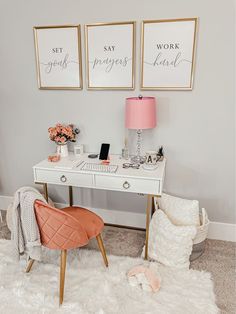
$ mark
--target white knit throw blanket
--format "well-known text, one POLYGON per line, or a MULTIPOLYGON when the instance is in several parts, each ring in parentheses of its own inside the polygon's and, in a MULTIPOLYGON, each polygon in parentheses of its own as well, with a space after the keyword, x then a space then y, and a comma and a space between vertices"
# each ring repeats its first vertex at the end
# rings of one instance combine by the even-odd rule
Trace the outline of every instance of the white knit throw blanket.
POLYGON ((40 200, 46 203, 45 198, 41 195, 39 191, 31 187, 22 187, 15 192, 14 197, 12 212, 12 223, 11 238, 13 245, 13 253, 16 259, 19 260, 21 255, 27 252, 29 258, 40 261, 41 259, 41 248, 40 235, 35 215, 34 208, 34 204, 35 200, 40 200))

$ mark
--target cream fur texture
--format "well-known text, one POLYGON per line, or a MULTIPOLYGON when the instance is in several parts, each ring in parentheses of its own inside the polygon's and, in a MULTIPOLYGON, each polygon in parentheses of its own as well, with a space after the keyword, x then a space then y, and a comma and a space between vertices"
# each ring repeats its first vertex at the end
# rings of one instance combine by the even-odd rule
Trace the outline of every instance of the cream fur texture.
MULTIPOLYGON (((149 236, 149 244, 148 249, 149 257, 161 263, 166 266, 181 269, 188 269, 190 264, 189 260, 191 252, 192 252, 193 240, 196 234, 197 230, 195 226, 177 226, 172 223, 167 216, 162 210, 157 210, 153 215, 150 225, 149 236)), ((144 252, 145 246, 143 250, 143 256, 144 252)))
POLYGON ((95 314, 182 314, 211 314, 218 313, 213 290, 213 285, 210 274, 193 270, 188 271, 178 270, 172 270, 155 263, 145 262, 139 258, 108 256, 109 262, 109 269, 105 268, 100 253, 90 250, 74 250, 69 252, 66 274, 64 304, 59 308, 58 304, 59 258, 59 252, 44 250, 42 263, 35 262, 30 273, 25 274, 25 259, 16 264, 10 254, 10 241, 0 239, 0 313, 9 314, 17 313, 26 314, 54 314, 58 313, 95 314), (135 266, 142 264, 150 267, 159 271, 162 278, 161 288, 157 293, 147 292, 129 285, 126 275, 128 270, 135 266))

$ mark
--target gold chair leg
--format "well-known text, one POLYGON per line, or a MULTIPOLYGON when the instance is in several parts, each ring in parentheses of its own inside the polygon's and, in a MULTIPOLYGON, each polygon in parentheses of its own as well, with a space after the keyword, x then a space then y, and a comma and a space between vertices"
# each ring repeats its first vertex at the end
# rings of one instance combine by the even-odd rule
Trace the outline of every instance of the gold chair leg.
POLYGON ((61 305, 63 303, 64 293, 65 274, 66 266, 67 250, 61 250, 61 256, 60 273, 60 287, 59 304, 61 305))
POLYGON ((96 237, 98 244, 99 248, 101 252, 104 262, 106 267, 108 267, 108 262, 105 250, 102 239, 101 234, 100 234, 96 237))
POLYGON ((30 272, 31 269, 33 265, 34 261, 33 259, 29 259, 29 261, 25 271, 26 273, 30 272))

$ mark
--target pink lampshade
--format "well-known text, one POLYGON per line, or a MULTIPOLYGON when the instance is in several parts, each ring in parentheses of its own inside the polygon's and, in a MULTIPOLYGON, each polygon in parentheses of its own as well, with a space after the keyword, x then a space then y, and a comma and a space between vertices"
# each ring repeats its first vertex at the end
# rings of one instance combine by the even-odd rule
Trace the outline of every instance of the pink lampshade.
POLYGON ((155 97, 132 97, 126 99, 125 118, 125 127, 129 129, 148 129, 156 127, 156 104, 155 97))

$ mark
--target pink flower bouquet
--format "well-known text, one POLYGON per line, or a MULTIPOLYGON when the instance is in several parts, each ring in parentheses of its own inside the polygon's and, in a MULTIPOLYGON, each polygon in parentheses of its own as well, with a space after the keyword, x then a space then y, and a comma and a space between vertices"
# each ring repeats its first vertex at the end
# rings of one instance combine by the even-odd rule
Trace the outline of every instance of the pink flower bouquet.
POLYGON ((48 131, 50 140, 54 141, 58 144, 64 144, 68 142, 68 141, 75 142, 76 140, 76 135, 80 132, 78 128, 74 128, 73 124, 65 125, 59 123, 54 127, 49 127, 48 131))

